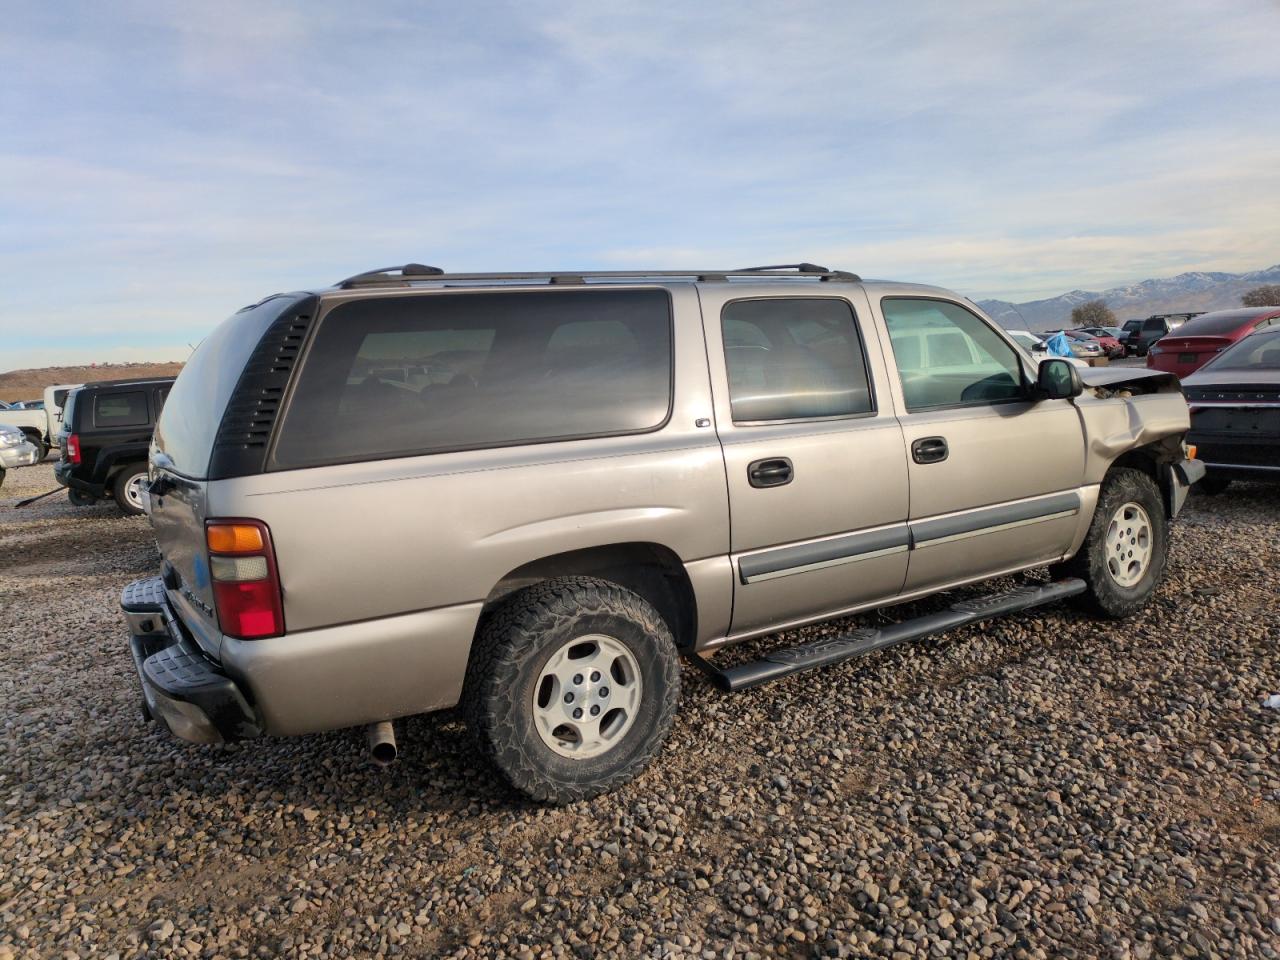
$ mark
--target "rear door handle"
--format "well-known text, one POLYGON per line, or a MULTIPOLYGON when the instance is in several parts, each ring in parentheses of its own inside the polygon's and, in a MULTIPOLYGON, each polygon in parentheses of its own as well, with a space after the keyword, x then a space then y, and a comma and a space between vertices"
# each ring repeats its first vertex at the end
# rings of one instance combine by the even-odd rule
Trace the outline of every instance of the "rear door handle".
POLYGON ((792 481, 794 474, 792 462, 787 458, 769 458, 755 461, 749 464, 747 470, 749 482, 752 487, 763 488, 785 485, 792 481))
POLYGON ((942 437, 925 437, 912 442, 911 450, 913 459, 918 464, 928 464, 941 462, 947 459, 949 452, 946 440, 942 437))

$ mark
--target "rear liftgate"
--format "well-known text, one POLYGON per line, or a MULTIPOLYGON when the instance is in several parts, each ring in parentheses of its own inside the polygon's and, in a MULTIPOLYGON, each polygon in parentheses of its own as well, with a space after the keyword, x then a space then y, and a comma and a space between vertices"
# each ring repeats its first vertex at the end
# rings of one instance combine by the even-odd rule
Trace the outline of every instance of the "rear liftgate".
POLYGON ((946 610, 878 628, 860 628, 845 636, 796 645, 771 652, 760 659, 720 669, 698 653, 689 654, 690 659, 724 691, 731 692, 747 689, 800 672, 836 664, 904 642, 919 639, 998 616, 1027 609, 1083 593, 1088 588, 1081 579, 1065 579, 1044 585, 1029 584, 1004 592, 954 603, 946 610))

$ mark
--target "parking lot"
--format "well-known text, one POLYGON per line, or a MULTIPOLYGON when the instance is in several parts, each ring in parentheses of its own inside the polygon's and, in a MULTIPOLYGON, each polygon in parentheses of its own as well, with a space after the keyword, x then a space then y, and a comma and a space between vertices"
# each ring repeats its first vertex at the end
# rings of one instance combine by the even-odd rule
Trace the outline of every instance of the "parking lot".
POLYGON ((53 487, 51 464, 11 472, 0 496, 0 696, 5 704, 0 763, 0 957, 600 956, 867 955, 894 957, 1280 956, 1280 713, 1261 704, 1280 689, 1280 487, 1240 483, 1218 499, 1194 495, 1175 529, 1168 576, 1149 610, 1128 623, 1095 622, 1061 606, 1032 611, 729 697, 686 668, 683 707, 663 756, 635 782, 611 795, 563 809, 541 808, 519 798, 477 763, 462 725, 445 715, 408 722, 399 763, 385 770, 370 766, 358 732, 207 748, 181 743, 143 724, 117 600, 122 585, 155 571, 158 559, 145 519, 122 519, 113 506, 73 508, 61 494, 14 512, 15 500, 53 487))

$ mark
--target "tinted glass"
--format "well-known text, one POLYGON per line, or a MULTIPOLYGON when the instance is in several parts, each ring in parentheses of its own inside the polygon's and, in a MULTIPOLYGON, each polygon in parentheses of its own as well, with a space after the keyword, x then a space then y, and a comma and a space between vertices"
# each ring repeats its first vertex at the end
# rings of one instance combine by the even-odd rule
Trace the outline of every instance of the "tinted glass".
POLYGON ((736 423, 848 416, 867 413, 873 410, 864 356, 852 308, 845 300, 818 298, 774 298, 727 303, 721 315, 732 417, 736 423))
POLYGON ((97 427, 131 426, 148 424, 149 419, 145 392, 141 391, 120 393, 99 394, 94 397, 94 422, 97 427))
POLYGON ((169 458, 175 471, 189 477, 203 478, 207 473, 214 440, 231 396, 250 356, 270 324, 299 301, 297 297, 278 296, 238 312, 223 322, 199 344, 172 386, 156 428, 155 446, 169 458))
POLYGON ((1142 329, 1148 331, 1164 331, 1166 328, 1165 321, 1157 319, 1152 319, 1144 322, 1142 329))
POLYGON ((1280 330, 1256 333, 1246 337, 1229 348, 1204 367, 1216 370, 1229 369, 1269 369, 1280 370, 1280 330))
POLYGON ((973 313, 957 305, 941 301, 907 298, 885 298, 882 305, 908 409, 912 410, 1014 399, 1023 396, 1021 365, 1013 348, 973 313))
POLYGON ((671 314, 669 296, 662 290, 495 293, 379 298, 337 306, 323 321, 310 350, 279 433, 274 461, 279 468, 645 431, 659 427, 668 417, 672 384, 671 314))

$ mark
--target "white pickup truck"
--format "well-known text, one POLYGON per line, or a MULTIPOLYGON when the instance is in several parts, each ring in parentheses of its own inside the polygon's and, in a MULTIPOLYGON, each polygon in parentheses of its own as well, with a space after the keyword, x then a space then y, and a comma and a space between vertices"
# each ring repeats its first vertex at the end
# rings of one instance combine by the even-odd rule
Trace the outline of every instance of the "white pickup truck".
POLYGON ((36 448, 38 456, 37 462, 43 460, 50 446, 46 436, 48 428, 48 417, 44 409, 27 409, 19 408, 0 400, 0 424, 8 425, 19 429, 36 448))

